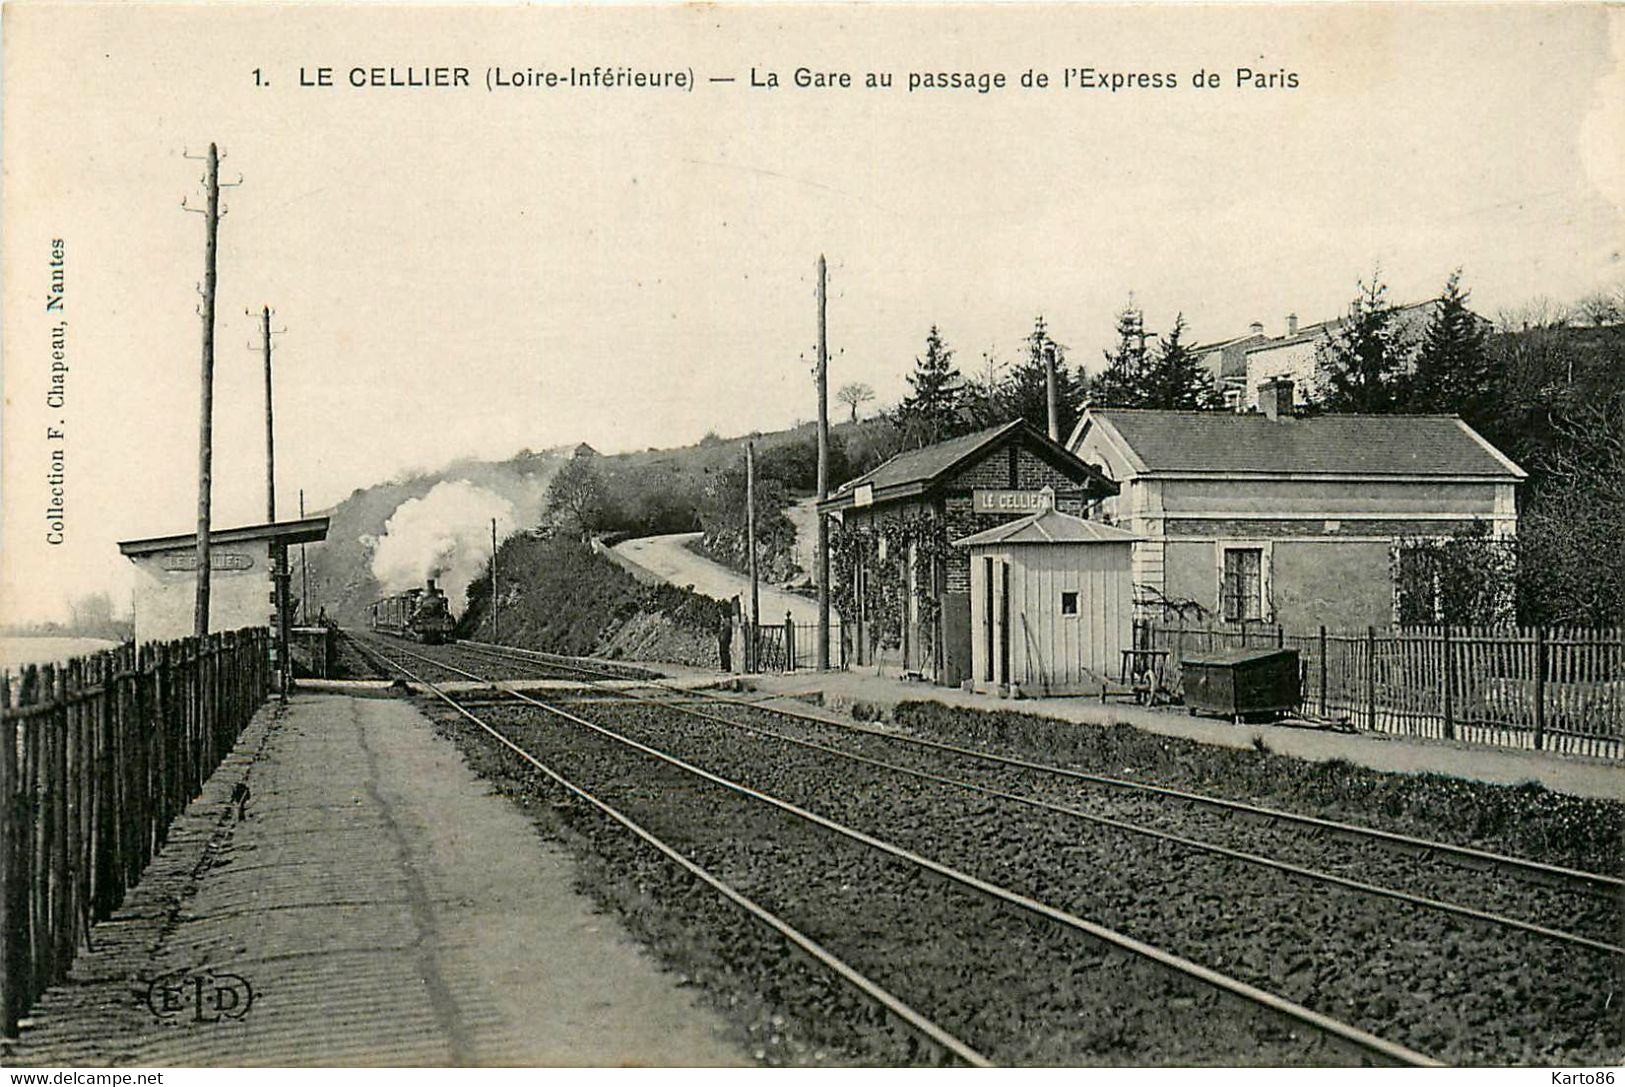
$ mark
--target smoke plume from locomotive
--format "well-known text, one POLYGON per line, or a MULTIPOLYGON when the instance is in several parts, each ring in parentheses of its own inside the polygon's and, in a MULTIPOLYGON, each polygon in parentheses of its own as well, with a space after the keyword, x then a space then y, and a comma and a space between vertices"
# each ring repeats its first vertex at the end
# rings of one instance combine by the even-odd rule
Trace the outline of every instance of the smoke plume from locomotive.
POLYGON ((485 571, 491 551, 491 519, 496 518, 499 538, 504 538, 516 529, 514 504, 500 495, 465 480, 439 483, 422 498, 409 499, 397 506, 375 543, 371 571, 386 594, 422 586, 429 577, 437 579, 454 613, 463 611, 468 583, 485 571))

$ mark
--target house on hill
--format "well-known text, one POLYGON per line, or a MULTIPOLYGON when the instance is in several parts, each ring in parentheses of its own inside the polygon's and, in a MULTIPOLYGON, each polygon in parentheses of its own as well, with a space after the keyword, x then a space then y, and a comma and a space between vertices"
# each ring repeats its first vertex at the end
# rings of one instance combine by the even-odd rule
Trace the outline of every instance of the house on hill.
MULTIPOLYGON (((1241 411, 1246 378, 1247 349, 1267 341, 1262 323, 1253 322, 1247 334, 1215 342, 1195 345, 1192 350, 1196 362, 1207 372, 1214 388, 1225 398, 1225 407, 1241 411)), ((1295 325, 1295 316, 1288 319, 1295 325)))
MULTIPOLYGON (((1198 360, 1213 377, 1216 389, 1224 396, 1226 406, 1238 411, 1261 411, 1260 388, 1268 382, 1279 379, 1291 380, 1300 400, 1318 399, 1317 355, 1323 343, 1337 335, 1347 319, 1343 316, 1302 326, 1296 313, 1287 314, 1281 336, 1267 336, 1263 322, 1252 322, 1248 334, 1194 348, 1198 360)), ((1410 345, 1411 354, 1406 363, 1412 362, 1427 326, 1440 303, 1437 298, 1395 307, 1392 320, 1397 334, 1410 345)), ((1477 318, 1486 331, 1491 325, 1487 319, 1477 318)))
POLYGON ((1401 540, 1450 536, 1476 521, 1486 523, 1497 537, 1516 531, 1515 489, 1526 473, 1456 416, 1296 415, 1291 381, 1275 381, 1263 391, 1263 412, 1245 414, 1089 408, 1075 429, 1067 448, 1114 480, 1121 490, 1102 502, 1101 516, 1143 538, 1134 544, 1131 569, 1139 608, 1161 607, 1226 621, 1264 621, 1299 629, 1385 625, 1394 619, 1392 563, 1401 540))
POLYGON ((898 455, 840 487, 817 508, 839 523, 832 535, 832 593, 839 604, 851 663, 871 664, 957 686, 971 674, 971 581, 969 552, 950 543, 1047 508, 1082 517, 1117 489, 1111 479, 1020 419, 898 455))
MULTIPOLYGON (((1289 380, 1302 400, 1319 400, 1319 380, 1316 363, 1321 345, 1338 334, 1348 317, 1336 317, 1299 328, 1297 314, 1288 314, 1284 336, 1268 336, 1249 344, 1241 353, 1240 371, 1233 367, 1224 399, 1239 411, 1261 411, 1260 392, 1268 381, 1289 380)), ((1410 348, 1403 365, 1410 369, 1422 344, 1422 337, 1440 304, 1437 298, 1394 307, 1390 328, 1410 348)), ((1491 323, 1478 316, 1479 324, 1487 330, 1491 323)))

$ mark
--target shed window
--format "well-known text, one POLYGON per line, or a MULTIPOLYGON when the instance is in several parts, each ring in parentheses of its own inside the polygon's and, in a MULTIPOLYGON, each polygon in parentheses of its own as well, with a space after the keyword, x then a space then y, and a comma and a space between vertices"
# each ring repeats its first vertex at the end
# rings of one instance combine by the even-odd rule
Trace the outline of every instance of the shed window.
POLYGON ((1074 591, 1061 592, 1061 615, 1066 616, 1074 616, 1078 614, 1079 593, 1074 591))
POLYGON ((1262 588, 1263 552, 1261 548, 1228 548, 1223 551, 1223 562, 1221 600, 1224 621, 1237 622, 1262 618, 1262 588))

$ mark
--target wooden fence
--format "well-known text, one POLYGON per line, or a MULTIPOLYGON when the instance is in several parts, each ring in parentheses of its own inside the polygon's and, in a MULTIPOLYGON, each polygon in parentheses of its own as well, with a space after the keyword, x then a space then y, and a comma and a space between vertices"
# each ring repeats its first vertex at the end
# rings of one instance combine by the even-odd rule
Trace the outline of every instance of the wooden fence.
POLYGON ((167 837, 171 822, 198 793, 269 692, 268 631, 252 628, 207 637, 123 648, 0 676, 0 1029, 14 1037, 19 1017, 48 986, 64 978, 92 923, 109 918, 167 837))
POLYGON ((1180 660, 1187 655, 1247 647, 1285 646, 1299 651, 1304 712, 1366 729, 1617 759, 1625 757, 1625 631, 1547 628, 1416 627, 1344 632, 1288 633, 1275 626, 1188 627, 1143 620, 1135 625, 1135 646, 1168 651, 1167 685, 1178 693, 1180 660))

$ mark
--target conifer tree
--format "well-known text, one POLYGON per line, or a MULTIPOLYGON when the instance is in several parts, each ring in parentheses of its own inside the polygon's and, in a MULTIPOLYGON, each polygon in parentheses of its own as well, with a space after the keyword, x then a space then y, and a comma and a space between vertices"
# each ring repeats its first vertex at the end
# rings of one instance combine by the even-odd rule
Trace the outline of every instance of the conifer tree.
POLYGON ((1157 351, 1146 359, 1143 387, 1138 398, 1141 406, 1166 410, 1207 410, 1223 406, 1222 395, 1217 392, 1210 374, 1200 363, 1189 345, 1183 342, 1186 326, 1181 312, 1176 317, 1173 327, 1160 341, 1157 351))
POLYGON ((999 395, 1001 414, 1005 420, 1021 417, 1042 433, 1048 429, 1048 395, 1045 353, 1047 348, 1054 347, 1059 426, 1063 438, 1069 433, 1076 420, 1078 410, 1076 384, 1065 358, 1065 349, 1050 337, 1045 318, 1040 314, 1035 320, 1034 327, 1024 339, 1021 354, 1005 376, 999 395))
POLYGON ((955 436, 960 420, 959 405, 963 384, 962 377, 952 362, 954 352, 944 342, 937 326, 932 325, 927 335, 925 353, 916 359, 914 371, 906 377, 913 391, 902 401, 897 410, 897 418, 908 446, 921 447, 955 436))
POLYGON ((1142 310, 1135 305, 1131 294, 1128 304, 1118 312, 1116 321, 1117 345, 1114 350, 1104 353, 1106 365, 1090 384, 1090 400, 1092 404, 1107 407, 1142 407, 1145 401, 1146 356, 1144 319, 1142 310))
POLYGON ((1412 344, 1397 318, 1398 312, 1387 298, 1387 286, 1380 281, 1380 273, 1374 273, 1369 283, 1363 280, 1346 316, 1317 349, 1316 370, 1320 406, 1329 412, 1390 413, 1404 404, 1405 367, 1412 344))
POLYGON ((1496 377, 1487 345, 1487 331, 1483 322, 1466 307, 1469 293, 1461 289, 1459 268, 1450 275, 1423 334, 1410 384, 1407 405, 1411 411, 1429 413, 1457 413, 1470 420, 1482 419, 1490 408, 1496 377))

